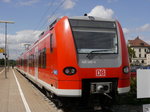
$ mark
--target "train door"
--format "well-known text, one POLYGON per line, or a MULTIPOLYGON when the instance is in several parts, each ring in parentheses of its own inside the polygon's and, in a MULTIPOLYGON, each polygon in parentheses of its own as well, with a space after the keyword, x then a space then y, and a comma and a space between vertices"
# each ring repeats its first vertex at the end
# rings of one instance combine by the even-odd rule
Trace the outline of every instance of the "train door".
POLYGON ((38 47, 36 47, 35 50, 35 56, 34 57, 35 63, 34 64, 35 70, 34 74, 35 72, 35 78, 37 81, 38 77, 38 47))

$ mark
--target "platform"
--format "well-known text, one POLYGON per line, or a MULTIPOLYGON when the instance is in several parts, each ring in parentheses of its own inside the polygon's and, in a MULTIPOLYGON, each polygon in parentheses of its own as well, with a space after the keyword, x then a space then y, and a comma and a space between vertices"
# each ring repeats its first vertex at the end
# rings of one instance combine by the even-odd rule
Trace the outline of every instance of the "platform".
POLYGON ((0 68, 0 112, 59 112, 49 104, 49 100, 47 100, 45 96, 41 93, 26 79, 18 72, 14 69, 10 68, 8 72, 7 70, 7 79, 5 79, 5 77, 4 72, 5 74, 4 68, 0 68))

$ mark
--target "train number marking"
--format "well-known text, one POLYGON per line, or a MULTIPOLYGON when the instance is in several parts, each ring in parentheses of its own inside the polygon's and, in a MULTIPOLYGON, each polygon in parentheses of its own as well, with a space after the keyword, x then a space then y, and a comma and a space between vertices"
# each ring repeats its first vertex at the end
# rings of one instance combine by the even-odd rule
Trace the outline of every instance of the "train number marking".
POLYGON ((106 76, 106 70, 104 69, 97 69, 96 72, 96 76, 106 76))

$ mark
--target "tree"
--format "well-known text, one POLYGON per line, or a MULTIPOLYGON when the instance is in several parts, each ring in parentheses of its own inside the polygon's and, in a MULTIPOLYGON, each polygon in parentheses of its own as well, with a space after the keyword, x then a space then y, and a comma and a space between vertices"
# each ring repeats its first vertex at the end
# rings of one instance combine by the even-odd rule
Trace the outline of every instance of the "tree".
POLYGON ((132 62, 132 58, 133 58, 137 57, 135 56, 135 52, 132 48, 128 46, 129 59, 131 63, 132 62))
POLYGON ((5 61, 3 57, 1 60, 0 58, 0 66, 4 66, 4 61, 5 61))
POLYGON ((16 66, 16 61, 14 60, 9 60, 9 65, 12 66, 16 66))
MULTIPOLYGON (((9 64, 7 65, 11 66, 15 66, 16 65, 16 61, 14 60, 8 60, 8 62, 9 64)), ((5 59, 3 58, 1 59, 0 60, 0 66, 4 66, 5 64, 5 59)))

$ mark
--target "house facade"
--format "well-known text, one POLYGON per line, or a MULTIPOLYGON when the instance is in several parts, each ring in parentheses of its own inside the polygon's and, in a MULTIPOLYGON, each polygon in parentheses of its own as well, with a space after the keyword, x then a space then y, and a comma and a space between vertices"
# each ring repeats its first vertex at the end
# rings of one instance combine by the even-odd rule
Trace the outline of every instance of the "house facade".
POLYGON ((150 45, 144 41, 142 40, 138 37, 137 37, 133 40, 128 40, 128 46, 135 51, 135 57, 132 57, 131 59, 131 63, 134 65, 150 65, 150 52, 149 54, 150 50, 150 45))
POLYGON ((148 53, 147 54, 147 65, 150 65, 150 52, 148 53))

